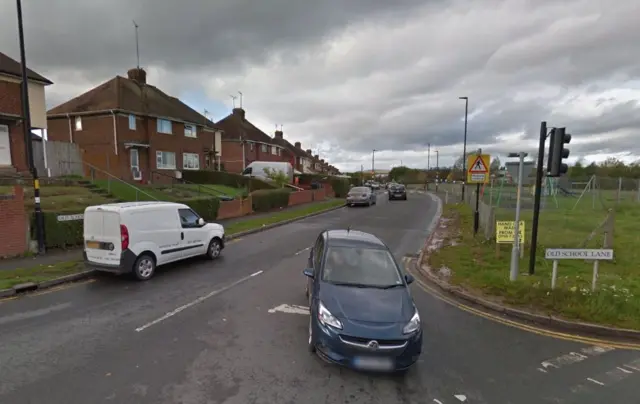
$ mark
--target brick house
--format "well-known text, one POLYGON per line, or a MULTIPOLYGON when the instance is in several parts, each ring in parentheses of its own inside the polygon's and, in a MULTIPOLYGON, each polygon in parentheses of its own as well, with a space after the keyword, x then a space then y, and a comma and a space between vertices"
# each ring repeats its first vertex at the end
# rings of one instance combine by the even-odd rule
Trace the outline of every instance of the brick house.
POLYGON ((225 171, 233 173, 241 173, 247 165, 254 161, 276 161, 281 162, 290 161, 284 147, 276 142, 269 136, 246 119, 246 113, 244 109, 240 108, 234 108, 232 113, 216 123, 215 125, 223 131, 221 145, 222 143, 223 156, 222 161, 225 171))
MULTIPOLYGON (((22 108, 21 85, 22 79, 21 64, 15 60, 0 52, 0 171, 6 174, 24 173, 28 172, 28 167, 22 122, 22 108)), ((47 129, 45 90, 46 86, 53 84, 50 80, 31 70, 27 69, 31 127, 35 129, 47 129)))
POLYGON ((187 105, 146 82, 146 72, 139 67, 127 71, 127 78, 118 76, 94 88, 83 94, 48 111, 48 140, 77 143, 81 150, 85 173, 92 172, 97 178, 104 178, 107 172, 126 181, 157 182, 166 182, 179 175, 182 170, 195 170, 215 167, 217 159, 223 156, 221 144, 222 134, 214 123, 187 105))
POLYGON ((286 158, 299 173, 310 173, 310 160, 308 155, 301 147, 301 143, 296 141, 293 146, 288 140, 284 139, 283 132, 280 130, 276 130, 273 138, 273 142, 278 145, 283 147, 286 158))

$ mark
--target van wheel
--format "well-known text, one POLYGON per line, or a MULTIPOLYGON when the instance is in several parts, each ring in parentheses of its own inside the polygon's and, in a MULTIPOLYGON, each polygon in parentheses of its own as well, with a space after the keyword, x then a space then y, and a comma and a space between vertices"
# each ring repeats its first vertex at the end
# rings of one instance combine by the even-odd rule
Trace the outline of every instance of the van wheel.
POLYGON ((217 258, 219 257, 221 253, 222 247, 220 240, 216 238, 215 238, 210 241, 207 251, 207 257, 212 260, 217 258))
POLYGON ((143 281, 150 279, 154 275, 156 266, 155 261, 152 256, 145 254, 138 257, 134 265, 133 272, 137 279, 143 281))

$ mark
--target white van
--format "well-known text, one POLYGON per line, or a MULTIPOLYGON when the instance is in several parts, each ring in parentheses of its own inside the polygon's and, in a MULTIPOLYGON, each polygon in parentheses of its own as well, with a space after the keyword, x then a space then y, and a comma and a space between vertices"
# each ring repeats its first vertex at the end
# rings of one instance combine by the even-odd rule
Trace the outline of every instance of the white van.
POLYGON ((207 223, 187 205, 167 202, 132 202, 89 206, 84 211, 84 259, 87 266, 94 269, 115 273, 132 273, 140 280, 146 280, 152 277, 157 266, 199 255, 205 255, 212 259, 218 258, 225 246, 224 226, 213 223, 207 223))
POLYGON ((288 179, 288 183, 293 183, 294 172, 292 165, 288 162, 253 161, 249 164, 242 173, 243 176, 257 177, 257 178, 269 180, 267 173, 265 169, 277 172, 278 171, 284 172, 288 179))

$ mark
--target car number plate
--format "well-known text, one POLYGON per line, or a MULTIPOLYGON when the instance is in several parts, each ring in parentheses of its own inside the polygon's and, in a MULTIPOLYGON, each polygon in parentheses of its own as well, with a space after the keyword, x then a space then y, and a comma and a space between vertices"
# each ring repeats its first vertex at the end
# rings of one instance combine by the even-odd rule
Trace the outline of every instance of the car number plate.
POLYGON ((354 360, 354 367, 364 370, 370 370, 379 371, 392 370, 393 366, 392 360, 388 358, 370 357, 356 357, 354 360))
POLYGON ((96 241, 89 241, 86 243, 86 247, 89 248, 96 249, 100 249, 100 243, 96 241))

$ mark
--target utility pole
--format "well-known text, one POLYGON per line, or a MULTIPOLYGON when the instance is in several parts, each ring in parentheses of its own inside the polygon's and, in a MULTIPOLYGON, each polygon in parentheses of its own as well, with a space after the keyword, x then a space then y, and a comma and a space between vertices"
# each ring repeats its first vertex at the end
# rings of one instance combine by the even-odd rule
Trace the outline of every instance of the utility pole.
POLYGON ((463 162, 462 160, 463 168, 463 176, 462 199, 463 202, 465 197, 466 179, 466 157, 467 135, 468 111, 468 97, 464 96, 465 97, 459 97, 459 99, 465 100, 465 114, 464 129, 463 152, 463 162))
POLYGON ((378 150, 374 149, 372 151, 372 176, 375 180, 375 165, 374 167, 375 161, 375 152, 378 150))
POLYGON ((435 151, 436 155, 436 169, 439 170, 439 150, 437 150, 435 151))
POLYGON ((41 207, 39 179, 33 156, 33 148, 31 136, 31 123, 28 88, 28 77, 26 59, 22 10, 21 0, 17 0, 17 10, 19 41, 21 64, 21 73, 22 77, 21 88, 21 92, 24 139, 26 150, 27 163, 33 177, 34 197, 34 206, 36 229, 36 234, 38 245, 38 254, 45 254, 45 248, 44 219, 41 207))
POLYGON ((429 172, 430 170, 430 143, 428 143, 428 163, 427 168, 429 172))
POLYGON ((538 158, 536 170, 536 177, 534 195, 534 205, 532 225, 531 246, 530 252, 529 273, 532 276, 535 272, 535 267, 539 219, 539 215, 541 198, 541 191, 543 172, 544 152, 547 135, 547 125, 546 121, 542 121, 540 126, 538 158))

